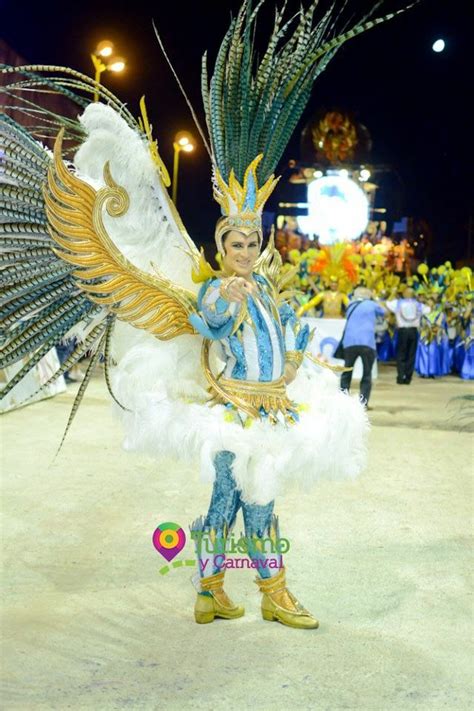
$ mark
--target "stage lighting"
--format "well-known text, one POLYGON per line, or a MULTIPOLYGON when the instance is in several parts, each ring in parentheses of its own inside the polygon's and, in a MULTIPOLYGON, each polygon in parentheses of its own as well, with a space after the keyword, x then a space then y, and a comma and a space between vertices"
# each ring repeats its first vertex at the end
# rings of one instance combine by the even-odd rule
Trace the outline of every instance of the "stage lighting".
POLYGON ((368 200, 364 192, 355 182, 343 174, 322 177, 308 184, 308 219, 304 221, 307 233, 317 235, 321 244, 331 244, 338 241, 355 239, 360 236, 367 226, 369 215, 369 207, 368 200))

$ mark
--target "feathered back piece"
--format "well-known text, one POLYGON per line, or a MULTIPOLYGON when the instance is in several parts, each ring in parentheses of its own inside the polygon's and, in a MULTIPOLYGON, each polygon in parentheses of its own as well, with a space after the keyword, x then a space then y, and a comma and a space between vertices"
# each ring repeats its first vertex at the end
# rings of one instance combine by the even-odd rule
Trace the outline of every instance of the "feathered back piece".
MULTIPOLYGON (((285 19, 286 0, 281 10, 276 10, 274 26, 266 48, 258 60, 254 45, 258 12, 265 1, 244 0, 236 18, 232 20, 218 52, 212 77, 209 84, 206 53, 202 60, 201 88, 213 162, 214 196, 221 206, 223 216, 216 231, 216 242, 220 252, 222 236, 227 230, 258 231, 261 237, 261 214, 263 206, 277 182, 273 174, 310 97, 314 82, 341 45, 349 39, 393 17, 403 10, 369 21, 367 14, 357 25, 337 36, 335 26, 341 24, 341 3, 333 0, 324 14, 317 19, 315 13, 318 2, 313 1, 307 10, 302 9, 292 17, 285 19), (257 206, 251 207, 254 194, 264 196, 257 206), (243 195, 240 205, 236 204, 235 194, 243 195)), ((376 3, 370 15, 382 4, 376 3)))
POLYGON ((20 114, 29 134, 41 142, 55 139, 60 129, 65 128, 67 133, 65 141, 72 145, 64 147, 65 156, 74 155, 78 146, 85 138, 85 132, 77 117, 89 104, 95 94, 122 116, 129 126, 140 131, 140 126, 128 109, 113 93, 87 76, 70 68, 50 65, 28 65, 16 67, 0 63, 0 74, 2 78, 0 88, 0 95, 3 99, 2 110, 8 113, 20 114), (57 97, 61 97, 62 101, 58 102, 57 97))
MULTIPOLYGON (((85 138, 85 131, 77 116, 90 104, 91 97, 96 93, 145 141, 158 168, 162 173, 158 151, 147 122, 142 128, 128 110, 112 93, 86 76, 68 68, 38 65, 15 67, 0 64, 2 110, 0 118, 0 370, 21 362, 21 366, 1 390, 0 399, 5 399, 13 389, 55 345, 64 340, 69 341, 70 351, 66 360, 38 390, 44 390, 92 350, 93 355, 76 397, 66 431, 74 418, 97 361, 104 354, 106 382, 112 396, 108 370, 110 343, 116 315, 92 300, 77 284, 75 265, 60 257, 51 234, 51 224, 46 213, 43 192, 51 162, 51 151, 40 143, 55 137, 60 129, 67 130, 67 143, 62 155, 72 156, 85 138), (26 129, 6 113, 13 112, 29 125, 26 129)), ((80 206, 87 202, 83 194, 76 201, 80 206)), ((66 220, 68 213, 62 203, 62 218, 66 220)), ((81 227, 81 238, 86 235, 81 227)))

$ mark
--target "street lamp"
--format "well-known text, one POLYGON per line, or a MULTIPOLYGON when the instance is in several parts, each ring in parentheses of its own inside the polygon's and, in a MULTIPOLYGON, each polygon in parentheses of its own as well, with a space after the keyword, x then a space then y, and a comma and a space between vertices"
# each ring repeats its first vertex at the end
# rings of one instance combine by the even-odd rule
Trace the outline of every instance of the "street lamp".
POLYGON ((95 75, 96 89, 94 95, 94 100, 96 103, 99 99, 99 90, 101 74, 107 70, 118 73, 124 70, 125 66, 125 60, 121 57, 113 56, 113 52, 114 46, 112 42, 108 40, 104 40, 99 42, 95 50, 91 55, 92 62, 95 70, 95 75), (102 60, 107 60, 107 63, 106 63, 102 60))
POLYGON ((95 50, 95 54, 103 58, 111 57, 113 50, 113 43, 108 40, 104 40, 99 42, 95 50))
POLYGON ((177 187, 178 179, 179 159, 179 155, 181 151, 188 153, 192 152, 195 147, 193 135, 185 131, 180 131, 175 136, 173 145, 174 149, 173 177, 172 184, 172 201, 176 206, 177 198, 177 187))

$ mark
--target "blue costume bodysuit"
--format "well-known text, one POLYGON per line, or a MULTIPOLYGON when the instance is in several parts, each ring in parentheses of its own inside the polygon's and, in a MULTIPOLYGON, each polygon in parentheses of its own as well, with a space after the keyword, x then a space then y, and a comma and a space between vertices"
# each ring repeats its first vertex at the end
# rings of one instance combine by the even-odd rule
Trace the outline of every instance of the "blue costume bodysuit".
MULTIPOLYGON (((192 323, 205 337, 219 342, 225 367, 221 375, 221 382, 254 384, 258 391, 258 383, 266 384, 283 380, 285 361, 303 354, 309 339, 309 327, 302 327, 292 308, 287 304, 277 306, 271 286, 263 276, 253 274, 256 292, 246 298, 246 314, 243 320, 239 319, 240 303, 226 301, 220 294, 221 279, 209 279, 201 289, 198 299, 199 316, 191 317, 192 323)), ((273 512, 274 501, 262 505, 246 503, 242 498, 233 477, 232 468, 235 454, 224 449, 213 458, 216 475, 209 509, 206 516, 198 518, 191 526, 191 535, 195 539, 200 578, 213 575, 225 567, 225 542, 234 525, 238 511, 242 508, 248 556, 262 578, 267 578, 277 573, 282 566, 281 554, 260 545, 262 539, 279 539, 278 520, 273 512)), ((264 418, 268 414, 261 408, 260 414, 264 418)), ((293 410, 289 416, 298 417, 293 410)), ((235 409, 229 402, 229 410, 235 409)))

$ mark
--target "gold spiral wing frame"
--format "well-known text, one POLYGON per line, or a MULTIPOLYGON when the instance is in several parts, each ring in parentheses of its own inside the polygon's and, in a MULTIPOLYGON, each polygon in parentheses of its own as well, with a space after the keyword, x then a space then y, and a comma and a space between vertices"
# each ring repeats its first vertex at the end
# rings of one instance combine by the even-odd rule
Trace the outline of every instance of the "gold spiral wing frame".
POLYGON ((57 136, 54 148, 54 158, 49 168, 44 193, 50 236, 59 247, 53 250, 62 259, 78 268, 72 272, 77 287, 83 291, 92 302, 105 306, 121 320, 147 331, 161 340, 168 340, 180 335, 197 333, 188 320, 189 314, 197 312, 197 300, 193 293, 174 283, 155 269, 155 275, 148 274, 135 266, 123 255, 110 238, 103 222, 103 209, 112 217, 119 217, 125 214, 129 206, 129 196, 125 189, 114 182, 107 161, 103 173, 106 186, 97 191, 68 170, 62 159, 62 143, 64 128, 57 136))

